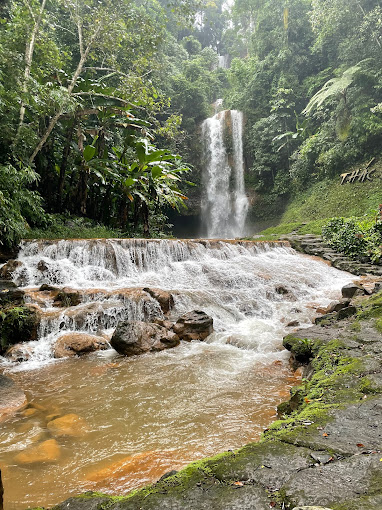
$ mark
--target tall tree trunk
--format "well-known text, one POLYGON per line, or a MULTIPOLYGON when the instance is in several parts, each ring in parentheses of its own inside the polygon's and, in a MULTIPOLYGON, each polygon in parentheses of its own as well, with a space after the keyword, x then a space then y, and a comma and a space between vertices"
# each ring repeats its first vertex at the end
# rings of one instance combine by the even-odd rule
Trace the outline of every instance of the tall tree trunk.
MULTIPOLYGON (((35 44, 41 23, 42 17, 46 4, 46 0, 43 0, 41 5, 37 19, 36 19, 30 6, 27 1, 26 3, 30 11, 34 24, 30 39, 26 42, 25 59, 25 63, 24 76, 22 86, 22 94, 26 94, 28 91, 28 83, 30 76, 31 72, 31 68, 33 60, 33 56, 35 44)), ((15 145, 19 137, 22 126, 23 126, 25 114, 25 103, 22 98, 21 105, 19 115, 19 122, 17 131, 13 145, 15 145)))
MULTIPOLYGON (((81 57, 76 69, 74 73, 71 81, 67 89, 68 96, 71 96, 74 88, 81 73, 90 51, 96 38, 101 30, 102 22, 99 22, 99 24, 92 36, 85 50, 86 51, 81 51, 81 57)), ((65 108, 61 107, 52 118, 49 124, 47 129, 44 134, 40 140, 33 153, 29 159, 29 164, 32 164, 35 158, 45 144, 50 135, 57 123, 60 118, 64 113, 64 109, 65 108)), ((79 26, 79 32, 80 50, 82 47, 82 32, 79 26)))
POLYGON ((86 215, 87 207, 88 185, 89 171, 87 168, 81 167, 79 186, 78 200, 79 210, 80 214, 86 215))
POLYGON ((143 234, 145 238, 149 238, 150 236, 149 217, 149 210, 146 202, 142 202, 141 211, 142 211, 143 229, 143 234))
POLYGON ((73 138, 74 123, 68 128, 65 146, 63 152, 60 168, 59 182, 58 189, 58 208, 59 212, 62 212, 63 200, 63 193, 67 166, 68 160, 70 154, 72 138, 73 138))

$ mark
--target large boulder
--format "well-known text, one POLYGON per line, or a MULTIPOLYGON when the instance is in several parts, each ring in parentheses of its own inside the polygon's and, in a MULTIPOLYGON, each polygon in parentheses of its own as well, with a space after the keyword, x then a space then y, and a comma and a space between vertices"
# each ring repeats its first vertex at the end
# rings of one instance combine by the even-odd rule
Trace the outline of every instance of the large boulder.
POLYGON ((180 317, 173 327, 173 331, 178 335, 181 340, 189 341, 196 340, 204 341, 213 331, 213 319, 204 312, 196 309, 195 311, 189 312, 180 317))
POLYGON ((101 350, 106 350, 108 347, 108 343, 104 338, 92 335, 80 333, 68 333, 59 337, 56 342, 54 348, 54 358, 62 358, 78 356, 101 350))
POLYGON ((128 356, 139 355, 148 352, 163 351, 161 350, 172 348, 176 346, 180 343, 179 336, 172 331, 158 324, 138 321, 128 321, 120 322, 117 327, 110 342, 112 347, 119 353, 128 356))
POLYGON ((0 374, 0 422, 11 414, 15 412, 24 407, 27 403, 27 399, 24 393, 11 378, 0 374))
POLYGON ((170 292, 155 288, 144 288, 143 290, 149 294, 153 299, 157 300, 164 314, 166 314, 173 308, 174 304, 174 300, 172 295, 170 292))

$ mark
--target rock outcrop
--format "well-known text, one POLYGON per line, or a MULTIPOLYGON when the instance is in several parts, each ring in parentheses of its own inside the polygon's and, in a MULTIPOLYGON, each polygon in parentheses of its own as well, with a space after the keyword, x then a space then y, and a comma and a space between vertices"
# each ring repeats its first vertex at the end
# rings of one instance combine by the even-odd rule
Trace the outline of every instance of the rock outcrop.
POLYGON ((111 345, 117 352, 126 356, 131 356, 143 354, 147 352, 154 352, 175 347, 180 343, 179 336, 173 331, 155 323, 149 323, 138 321, 125 321, 118 324, 110 342, 111 345))
POLYGON ((103 338, 96 336, 83 333, 67 333, 58 338, 54 346, 54 358, 62 358, 78 356, 101 350, 106 350, 108 347, 108 342, 103 338))

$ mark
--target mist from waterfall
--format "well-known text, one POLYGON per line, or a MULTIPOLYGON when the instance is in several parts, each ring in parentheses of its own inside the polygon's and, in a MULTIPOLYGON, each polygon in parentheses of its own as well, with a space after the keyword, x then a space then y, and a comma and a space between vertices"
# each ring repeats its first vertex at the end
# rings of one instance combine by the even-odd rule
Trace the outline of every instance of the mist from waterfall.
POLYGON ((202 212, 203 234, 208 238, 230 238, 243 237, 245 233, 245 227, 248 208, 248 200, 245 193, 244 176, 243 139, 243 113, 235 110, 225 110, 204 121, 202 125, 202 136, 204 155, 203 184, 204 194, 202 201, 202 212))

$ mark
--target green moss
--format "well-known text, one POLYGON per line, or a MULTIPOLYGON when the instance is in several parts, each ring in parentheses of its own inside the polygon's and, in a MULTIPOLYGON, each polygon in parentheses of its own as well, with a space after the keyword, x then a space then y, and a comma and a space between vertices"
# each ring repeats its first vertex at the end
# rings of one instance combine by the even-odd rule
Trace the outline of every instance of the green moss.
POLYGON ((302 221, 316 221, 336 216, 351 217, 362 217, 372 209, 376 209, 379 203, 382 203, 382 182, 376 178, 372 181, 368 182, 341 185, 339 176, 332 180, 325 180, 315 184, 306 191, 297 193, 288 204, 282 219, 282 223, 290 223, 302 221))
POLYGON ((360 380, 360 391, 365 394, 377 394, 382 393, 382 388, 375 385, 375 383, 366 376, 360 380))
POLYGON ((355 320, 350 326, 350 328, 352 331, 359 332, 361 331, 361 324, 359 320, 355 320))
POLYGON ((376 328, 378 332, 382 333, 382 318, 380 318, 375 321, 375 328, 376 328))
POLYGON ((304 363, 308 362, 311 357, 312 357, 312 353, 313 341, 307 338, 303 339, 294 336, 291 334, 285 337, 283 341, 283 346, 293 354, 295 358, 298 362, 304 363))
POLYGON ((14 306, 9 308, 3 308, 0 312, 0 354, 4 352, 8 347, 17 343, 34 340, 36 336, 38 320, 36 313, 32 310, 24 306, 14 306))
POLYGON ((360 304, 360 309, 357 315, 358 319, 362 320, 372 318, 382 318, 382 290, 376 294, 367 299, 367 300, 360 304))

